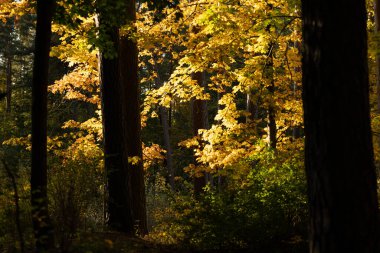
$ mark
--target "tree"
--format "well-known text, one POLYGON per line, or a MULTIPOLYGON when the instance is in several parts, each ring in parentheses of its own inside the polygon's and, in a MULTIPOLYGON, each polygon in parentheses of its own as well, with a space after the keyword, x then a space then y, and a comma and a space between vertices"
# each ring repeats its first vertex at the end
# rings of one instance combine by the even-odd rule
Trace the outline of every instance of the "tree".
MULTIPOLYGON (((207 110, 207 103, 205 100, 195 99, 192 103, 192 111, 193 129, 193 133, 195 137, 199 136, 198 130, 202 129, 208 129, 207 110)), ((200 171, 199 174, 194 176, 194 194, 198 196, 206 185, 206 175, 204 171, 200 171)), ((197 84, 202 87, 205 87, 205 73, 201 72, 197 72, 192 75, 197 84)))
POLYGON ((305 135, 305 163, 307 176, 310 211, 310 252, 326 253, 339 252, 378 252, 379 246, 378 205, 376 191, 376 178, 373 157, 369 111, 366 18, 365 1, 351 1, 303 0, 302 6, 304 26, 303 81, 303 92, 305 135))
POLYGON ((140 106, 140 90, 138 78, 138 50, 136 40, 133 36, 135 32, 134 23, 136 19, 136 4, 135 0, 125 1, 126 15, 130 32, 121 36, 119 43, 120 82, 123 88, 123 95, 125 99, 124 104, 124 117, 123 122, 125 130, 125 142, 127 154, 129 181, 131 184, 131 204, 133 220, 138 230, 137 232, 143 235, 147 233, 146 201, 145 192, 144 173, 142 159, 141 123, 140 106))
MULTIPOLYGON (((277 133, 276 114, 275 103, 274 99, 275 91, 275 86, 273 76, 274 72, 273 65, 273 51, 275 46, 273 42, 269 44, 269 51, 267 54, 268 59, 265 67, 268 68, 263 70, 267 81, 269 84, 267 88, 269 92, 270 96, 269 97, 268 114, 269 142, 269 146, 273 149, 275 150, 277 145, 277 133)), ((270 26, 268 26, 267 29, 270 30, 270 26)))
POLYGON ((33 68, 32 93, 32 156, 31 179, 31 195, 32 217, 34 232, 36 240, 36 244, 37 252, 41 252, 46 251, 54 246, 54 242, 52 226, 49 217, 48 209, 47 186, 47 93, 49 66, 49 57, 51 37, 51 25, 55 4, 54 0, 37 0, 37 21, 35 43, 34 63, 33 68))
POLYGON ((129 233, 133 233, 133 225, 130 198, 130 184, 128 178, 127 164, 124 158, 126 155, 124 139, 123 119, 122 114, 125 101, 123 95, 123 88, 120 83, 118 50, 119 46, 119 29, 117 25, 109 22, 110 18, 116 11, 110 3, 111 1, 104 1, 100 7, 99 24, 101 31, 101 35, 111 43, 112 47, 106 50, 101 47, 99 61, 100 65, 99 70, 102 100, 102 116, 103 126, 104 148, 105 165, 107 181, 108 196, 107 203, 108 226, 112 229, 129 233))
MULTIPOLYGON (((166 165, 168 176, 168 181, 172 190, 176 189, 175 188, 175 172, 173 162, 173 152, 171 144, 170 127, 171 127, 170 122, 171 106, 168 108, 164 106, 159 106, 160 123, 162 127, 163 133, 162 137, 164 146, 166 150, 165 157, 166 165)), ((157 56, 153 55, 154 62, 152 67, 156 74, 155 83, 155 88, 162 87, 163 84, 163 80, 160 73, 159 68, 158 70, 157 56)))
MULTIPOLYGON (((72 36, 71 44, 65 43, 55 52, 59 58, 75 66, 74 70, 57 82, 52 89, 53 92, 64 93, 67 99, 77 99, 92 103, 97 103, 96 96, 90 97, 88 96, 92 89, 85 86, 93 85, 92 76, 98 74, 89 63, 93 63, 93 57, 87 53, 83 54, 83 44, 93 43, 100 48, 99 64, 98 68, 100 80, 102 119, 104 143, 105 166, 107 181, 107 223, 111 229, 132 234, 138 228, 138 232, 143 234, 147 233, 146 221, 144 175, 143 173, 141 132, 139 97, 140 93, 137 72, 137 47, 134 37, 134 32, 128 32, 135 19, 135 2, 131 3, 121 0, 100 0, 96 2, 98 17, 98 39, 91 41, 83 40, 83 35, 74 31, 59 31, 67 36, 72 36)), ((88 19, 76 28, 82 29, 92 38, 94 31, 84 24, 92 22, 88 19)), ((70 14, 65 13, 66 17, 65 24, 70 24, 70 14)), ((64 14, 66 9, 71 7, 64 5, 64 14)), ((75 126, 72 121, 66 124, 75 126)), ((74 13, 79 9, 74 7, 74 13)))

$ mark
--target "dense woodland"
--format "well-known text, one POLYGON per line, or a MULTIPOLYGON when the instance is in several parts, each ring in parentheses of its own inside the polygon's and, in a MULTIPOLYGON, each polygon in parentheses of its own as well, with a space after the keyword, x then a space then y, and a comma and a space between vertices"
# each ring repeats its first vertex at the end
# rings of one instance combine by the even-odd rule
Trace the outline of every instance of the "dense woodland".
POLYGON ((317 0, 48 0, 0 0, 0 252, 66 252, 70 253, 133 252, 193 252, 316 253, 380 253, 380 240, 377 183, 380 163, 380 3, 371 1, 317 0))

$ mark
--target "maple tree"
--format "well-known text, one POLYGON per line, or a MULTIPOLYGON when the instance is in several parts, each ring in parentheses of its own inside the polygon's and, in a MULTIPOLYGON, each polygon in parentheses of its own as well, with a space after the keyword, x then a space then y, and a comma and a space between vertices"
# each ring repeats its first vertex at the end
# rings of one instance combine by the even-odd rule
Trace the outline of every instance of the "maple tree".
MULTIPOLYGON (((214 168, 213 158, 220 168, 229 165, 243 157, 251 155, 247 151, 251 145, 255 149, 255 142, 262 138, 270 137, 272 143, 279 141, 285 145, 290 139, 285 133, 291 129, 299 128, 302 123, 302 110, 300 98, 300 61, 299 52, 300 34, 299 30, 300 22, 299 17, 283 14, 282 4, 259 2, 251 6, 247 3, 238 2, 234 4, 221 2, 205 3, 201 2, 187 7, 188 16, 183 10, 184 19, 194 20, 192 25, 199 30, 195 35, 190 27, 188 33, 175 32, 172 26, 169 33, 182 37, 164 37, 160 44, 176 41, 181 46, 188 44, 182 53, 171 52, 174 58, 181 57, 178 62, 178 66, 165 84, 155 91, 149 93, 146 102, 159 100, 163 106, 169 106, 171 100, 176 99, 183 101, 189 100, 193 97, 206 100, 210 98, 210 91, 218 92, 221 96, 219 100, 220 108, 210 129, 202 132, 206 144, 198 147, 198 159, 204 163, 214 168), (236 107, 236 102, 241 93, 249 96, 248 104, 259 106, 257 114, 250 123, 238 121, 246 112, 236 107), (241 143, 237 140, 230 139, 231 133, 246 132, 251 126, 264 125, 267 121, 268 129, 257 128, 259 136, 252 136, 251 140, 246 139, 241 143), (199 85, 195 85, 191 77, 191 72, 200 70, 208 72, 207 91, 199 85), (234 152, 230 152, 227 146, 229 142, 234 152), (271 78, 262 72, 270 72, 271 78), (221 135, 225 135, 229 140, 224 139, 221 135), (256 20, 252 26, 251 20, 256 20), (230 20, 226 25, 225 20, 230 20), (276 101, 275 107, 272 101, 276 101), (268 132, 264 136, 263 131, 268 132), (252 13, 251 17, 246 15, 252 13)), ((155 25, 161 31, 165 31, 166 19, 155 25)), ((296 13, 300 12, 295 5, 290 12, 296 13)), ((144 31, 143 36, 156 30, 150 28, 149 31, 144 31)), ((157 40, 148 36, 146 43, 157 40)), ((168 19, 176 19, 175 15, 168 15, 168 19)), ((187 143, 197 145, 197 141, 193 140, 187 143)), ((187 25, 179 23, 180 29, 187 25)), ((175 45, 164 45, 169 48, 175 45)))

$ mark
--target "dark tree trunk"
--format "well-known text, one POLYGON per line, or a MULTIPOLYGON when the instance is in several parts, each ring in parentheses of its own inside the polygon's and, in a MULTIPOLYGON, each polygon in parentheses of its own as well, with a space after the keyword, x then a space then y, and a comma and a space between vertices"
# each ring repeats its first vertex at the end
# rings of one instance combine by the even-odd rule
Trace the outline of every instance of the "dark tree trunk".
MULTIPOLYGON (((252 122, 250 121, 253 120, 257 119, 258 113, 258 108, 257 104, 253 103, 251 95, 252 95, 252 91, 247 94, 247 102, 246 106, 247 106, 246 110, 252 114, 246 118, 246 123, 252 122), (254 107, 255 108, 257 109, 255 111, 254 107)), ((220 167, 216 169, 218 175, 217 179, 217 183, 218 191, 220 192, 227 187, 227 178, 225 175, 221 175, 220 171, 220 167)), ((218 92, 217 95, 217 108, 218 112, 223 109, 219 102, 224 93, 225 92, 218 92)), ((217 124, 219 124, 222 122, 218 119, 217 124)), ((255 124, 255 129, 257 129, 256 125, 255 124)))
POLYGON ((303 81, 303 93, 304 109, 306 166, 310 211, 310 253, 334 253, 339 252, 372 253, 379 252, 378 213, 378 206, 376 190, 376 178, 373 157, 369 111, 369 94, 367 55, 366 12, 364 0, 352 1, 338 0, 334 1, 324 0, 304 0, 302 5, 304 26, 303 81))
MULTIPOLYGON (((128 162, 128 172, 130 176, 131 188, 131 203, 133 220, 138 231, 137 232, 143 235, 148 233, 147 227, 146 204, 144 174, 142 158, 141 124, 140 105, 140 90, 138 78, 138 51, 135 39, 130 37, 131 34, 126 34, 120 38, 119 50, 120 56, 120 71, 121 85, 123 86, 125 99, 125 122, 124 122, 126 129, 126 146, 128 158, 138 157, 139 161, 135 163, 128 162)), ((136 18, 136 13, 135 0, 126 1, 127 15, 127 20, 133 22, 136 18)))
POLYGON ((272 149, 276 149, 277 145, 277 132, 276 115, 276 111, 274 103, 274 95, 275 89, 273 79, 268 89, 270 93, 271 99, 271 101, 268 108, 268 122, 269 132, 270 146, 272 149))
POLYGON ((273 52, 274 44, 273 41, 270 45, 268 55, 268 60, 266 64, 266 68, 264 70, 264 75, 266 79, 269 84, 267 88, 269 92, 269 102, 267 111, 268 115, 269 140, 270 146, 272 149, 276 149, 277 145, 277 132, 276 115, 275 98, 274 100, 275 93, 275 89, 273 67, 273 52))
MULTIPOLYGON (((168 173, 168 179, 171 189, 174 190, 175 186, 175 180, 174 182, 175 173, 173 163, 173 153, 170 140, 171 140, 170 135, 170 131, 171 111, 171 107, 169 108, 163 107, 165 106, 160 106, 159 109, 160 118, 163 131, 163 138, 164 146, 166 150, 165 158, 166 160, 166 166, 168 173)), ((154 67, 153 65, 154 71, 155 71, 157 76, 155 82, 156 80, 156 88, 162 87, 163 83, 157 65, 157 60, 155 56, 153 56, 154 62, 154 67)))
POLYGON ((168 118, 169 128, 173 127, 172 126, 173 112, 173 107, 172 103, 170 103, 169 112, 168 118))
MULTIPOLYGON (((128 175, 127 164, 124 158, 126 154, 123 136, 125 135, 123 127, 123 108, 125 101, 123 98, 123 88, 120 83, 119 72, 119 59, 117 56, 111 57, 105 57, 101 52, 99 62, 101 91, 102 99, 102 106, 104 145, 105 166, 108 192, 107 205, 107 224, 112 230, 121 231, 132 234, 134 227, 131 210, 130 195, 130 183, 128 179, 128 175)), ((117 53, 119 41, 119 37, 118 28, 116 26, 105 28, 104 35, 111 40, 115 54, 117 53)), ((107 22, 107 17, 112 14, 105 12, 99 15, 99 21, 101 26, 103 21, 107 22)))
POLYGON ((32 219, 36 244, 37 252, 43 252, 53 248, 54 244, 53 230, 48 213, 47 184, 47 92, 49 65, 49 58, 51 35, 51 23, 54 10, 54 0, 37 0, 37 21, 35 43, 34 63, 33 68, 32 93, 32 156, 31 179, 31 197, 32 219))
POLYGON ((166 152, 165 156, 166 160, 166 165, 169 175, 169 183, 171 187, 172 190, 174 190, 175 184, 174 180, 175 174, 175 173, 173 165, 173 159, 172 154, 173 154, 171 145, 170 140, 170 130, 168 114, 168 108, 161 106, 160 107, 160 113, 163 131, 164 147, 165 145, 166 152))
MULTIPOLYGON (((198 136, 198 130, 203 129, 207 129, 208 125, 207 116, 207 102, 203 100, 195 99, 192 104, 193 131, 194 136, 198 136)), ((194 177, 194 195, 198 195, 203 191, 203 187, 207 186, 206 185, 206 177, 204 172, 201 172, 201 175, 198 175, 194 177)), ((197 81, 198 85, 199 85, 203 87, 205 86, 204 74, 203 72, 197 72, 193 74, 193 79, 197 81)))
MULTIPOLYGON (((295 140, 304 136, 302 129, 302 126, 296 125, 295 124, 292 128, 292 140, 295 141, 295 140)), ((299 98, 297 98, 297 93, 300 89, 297 82, 293 82, 292 85, 293 96, 295 100, 299 98)), ((295 42, 294 45, 295 49, 296 48, 299 55, 302 53, 302 43, 300 42, 295 42)), ((294 67, 294 72, 296 73, 300 73, 301 71, 301 67, 294 67)))
POLYGON ((253 100, 254 95, 252 91, 250 91, 247 93, 246 102, 246 110, 249 114, 246 118, 246 123, 251 123, 255 121, 258 117, 258 108, 257 104, 253 100))

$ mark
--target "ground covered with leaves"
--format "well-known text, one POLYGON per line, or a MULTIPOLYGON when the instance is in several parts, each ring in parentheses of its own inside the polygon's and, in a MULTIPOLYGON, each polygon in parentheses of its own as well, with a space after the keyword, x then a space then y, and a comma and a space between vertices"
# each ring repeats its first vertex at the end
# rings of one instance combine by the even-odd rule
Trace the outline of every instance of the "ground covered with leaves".
MULTIPOLYGON (((258 252, 251 249, 238 249, 200 250, 187 248, 182 245, 166 245, 158 244, 153 241, 129 236, 119 233, 94 233, 90 234, 84 234, 77 238, 72 240, 71 245, 66 252, 71 253, 101 253, 105 252, 114 253, 173 253, 189 253, 193 252, 204 253, 229 252, 233 253, 242 252, 258 252)), ((283 242, 277 245, 273 245, 269 248, 264 248, 260 249, 260 252, 267 253, 271 252, 274 253, 278 252, 287 253, 305 252, 305 242, 301 242, 296 239, 292 241, 283 242)))

